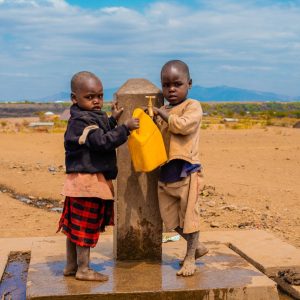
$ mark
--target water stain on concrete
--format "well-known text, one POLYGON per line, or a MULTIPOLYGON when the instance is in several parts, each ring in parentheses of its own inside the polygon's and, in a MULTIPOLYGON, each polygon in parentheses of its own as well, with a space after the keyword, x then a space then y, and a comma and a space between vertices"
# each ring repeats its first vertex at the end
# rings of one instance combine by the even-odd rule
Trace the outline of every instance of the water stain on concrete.
POLYGON ((160 250, 161 252, 161 246, 156 243, 153 231, 153 225, 149 222, 144 219, 139 223, 140 229, 135 229, 132 225, 126 234, 123 239, 119 238, 118 243, 117 256, 119 260, 144 260, 146 257, 147 259, 157 261, 161 259, 160 250))
POLYGON ((14 299, 12 300, 21 299, 26 299, 26 283, 29 263, 30 261, 30 252, 11 252, 8 258, 7 266, 6 267, 0 285, 0 299, 5 300, 14 299))

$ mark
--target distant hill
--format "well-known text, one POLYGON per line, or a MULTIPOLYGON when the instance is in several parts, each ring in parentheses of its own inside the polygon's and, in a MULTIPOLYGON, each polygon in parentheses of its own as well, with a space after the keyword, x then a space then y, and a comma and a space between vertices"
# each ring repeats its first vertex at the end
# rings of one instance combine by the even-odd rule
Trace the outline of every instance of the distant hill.
POLYGON ((66 92, 62 92, 49 96, 45 96, 47 97, 39 98, 32 101, 43 102, 47 102, 64 101, 70 101, 70 93, 66 92))
POLYGON ((197 85, 192 87, 191 91, 189 93, 189 97, 197 99, 201 101, 231 101, 235 102, 240 101, 287 101, 298 100, 291 97, 285 95, 281 95, 269 92, 264 92, 237 88, 225 86, 220 86, 208 88, 202 87, 197 85))
MULTIPOLYGON (((196 99, 200 101, 232 102, 255 101, 259 102, 272 101, 280 101, 284 102, 291 101, 300 101, 300 97, 292 97, 278 94, 270 92, 264 92, 252 90, 236 88, 235 87, 223 86, 209 87, 211 88, 203 87, 195 84, 189 93, 189 97, 196 99)), ((47 102, 66 101, 70 101, 70 94, 67 92, 62 92, 49 96, 31 100, 29 101, 38 102, 47 102)), ((104 97, 106 101, 110 101, 113 99, 113 95, 119 88, 110 88, 104 90, 104 97)))
MULTIPOLYGON (((32 101, 37 102, 46 102, 65 101, 70 101, 70 93, 66 92, 61 92, 53 95, 47 96, 45 97, 32 100, 32 101)), ((113 99, 113 94, 119 89, 117 88, 111 88, 109 89, 105 89, 104 92, 105 100, 110 101, 113 99)))

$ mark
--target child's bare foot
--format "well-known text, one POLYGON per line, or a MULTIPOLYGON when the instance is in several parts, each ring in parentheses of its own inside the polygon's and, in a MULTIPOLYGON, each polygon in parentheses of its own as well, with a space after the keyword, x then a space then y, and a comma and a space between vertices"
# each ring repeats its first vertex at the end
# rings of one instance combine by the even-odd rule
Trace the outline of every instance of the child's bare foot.
POLYGON ((87 269, 89 270, 82 272, 84 271, 77 271, 76 274, 75 278, 78 280, 87 281, 106 281, 110 278, 108 276, 101 273, 97 272, 92 269, 87 269))
POLYGON ((196 270, 195 259, 190 259, 186 257, 181 268, 177 273, 178 276, 190 276, 194 275, 194 274, 196 270))
MULTIPOLYGON (((203 256, 209 252, 208 248, 203 245, 205 244, 199 243, 199 245, 195 252, 195 260, 196 260, 201 257, 203 256)), ((184 262, 184 260, 182 261, 181 261, 178 263, 182 266, 184 262)))

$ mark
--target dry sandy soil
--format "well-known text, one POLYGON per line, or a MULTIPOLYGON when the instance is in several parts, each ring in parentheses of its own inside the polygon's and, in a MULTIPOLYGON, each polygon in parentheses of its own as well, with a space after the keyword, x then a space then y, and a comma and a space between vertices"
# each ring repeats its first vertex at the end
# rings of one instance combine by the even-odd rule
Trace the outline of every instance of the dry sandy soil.
MULTIPOLYGON (((203 190, 201 198, 201 209, 203 230, 224 230, 257 228, 269 230, 279 237, 300 248, 300 244, 300 129, 270 127, 266 129, 233 130, 229 129, 210 129, 202 130, 201 152, 205 173, 203 190)), ((61 204, 62 198, 60 194, 64 178, 64 160, 63 133, 35 133, 0 133, 0 209, 2 213, 0 220, 0 237, 41 236, 55 235, 59 213, 50 211, 50 209, 61 204), (32 204, 46 199, 50 200, 43 208, 35 208, 32 204), (15 199, 18 195, 26 196, 31 204, 29 205, 15 199)))

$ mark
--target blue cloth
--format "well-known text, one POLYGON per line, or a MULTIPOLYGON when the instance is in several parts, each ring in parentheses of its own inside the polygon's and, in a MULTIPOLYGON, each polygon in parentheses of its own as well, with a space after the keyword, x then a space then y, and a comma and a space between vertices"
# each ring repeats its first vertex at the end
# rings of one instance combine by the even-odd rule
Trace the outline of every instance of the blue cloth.
POLYGON ((161 167, 160 170, 159 179, 161 182, 168 183, 179 181, 183 178, 189 176, 190 174, 201 170, 201 165, 199 164, 192 164, 184 160, 178 159, 174 159, 169 162, 161 167))

